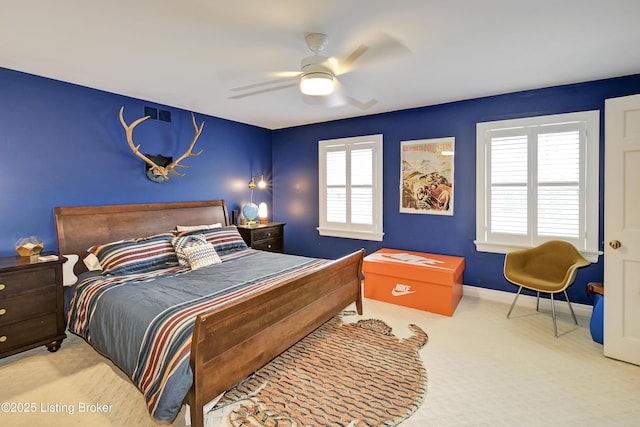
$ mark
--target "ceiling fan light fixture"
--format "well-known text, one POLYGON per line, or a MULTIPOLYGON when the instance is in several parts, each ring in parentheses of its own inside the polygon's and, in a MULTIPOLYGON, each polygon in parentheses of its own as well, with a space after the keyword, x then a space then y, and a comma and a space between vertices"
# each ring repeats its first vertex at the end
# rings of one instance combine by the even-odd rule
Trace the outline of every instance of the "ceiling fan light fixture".
POLYGON ((303 94, 314 96, 322 96, 331 94, 334 89, 334 79, 332 74, 324 72, 310 72, 301 76, 300 81, 300 89, 303 94))

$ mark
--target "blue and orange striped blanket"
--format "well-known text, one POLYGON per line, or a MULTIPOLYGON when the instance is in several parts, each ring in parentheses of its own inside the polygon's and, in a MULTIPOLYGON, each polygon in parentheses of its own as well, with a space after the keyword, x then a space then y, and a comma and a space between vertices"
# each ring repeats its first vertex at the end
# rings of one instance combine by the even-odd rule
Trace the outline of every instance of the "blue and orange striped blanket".
POLYGON ((189 361, 193 327, 197 315, 306 273, 330 261, 247 249, 224 257, 221 263, 195 270, 182 267, 165 268, 148 273, 117 276, 92 276, 76 284, 68 315, 68 329, 83 338, 98 351, 110 359, 129 376, 145 396, 151 416, 160 421, 171 421, 175 418, 192 383, 192 373, 189 361))

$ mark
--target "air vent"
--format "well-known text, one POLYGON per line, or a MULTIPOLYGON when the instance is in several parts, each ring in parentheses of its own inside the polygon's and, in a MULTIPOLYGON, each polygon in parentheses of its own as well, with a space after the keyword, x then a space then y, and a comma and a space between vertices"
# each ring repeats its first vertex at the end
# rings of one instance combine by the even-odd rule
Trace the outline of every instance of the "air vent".
POLYGON ((171 122, 171 112, 167 110, 163 110, 152 107, 146 106, 144 108, 144 116, 149 116, 153 120, 157 120, 165 122, 171 122))
POLYGON ((171 112, 166 110, 159 110, 158 113, 158 120, 166 122, 171 122, 171 112))
POLYGON ((157 120, 158 118, 158 109, 151 107, 145 106, 144 109, 144 116, 148 116, 153 120, 157 120))

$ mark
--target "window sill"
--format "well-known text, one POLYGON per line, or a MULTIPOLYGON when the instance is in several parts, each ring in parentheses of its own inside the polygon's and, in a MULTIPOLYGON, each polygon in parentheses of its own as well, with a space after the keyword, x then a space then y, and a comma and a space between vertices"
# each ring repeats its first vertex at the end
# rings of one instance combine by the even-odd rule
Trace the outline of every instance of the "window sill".
MULTIPOLYGON (((513 250, 526 249, 530 248, 530 246, 522 246, 518 245, 497 243, 485 242, 477 241, 477 240, 473 242, 476 246, 477 251, 482 252, 500 253, 505 254, 513 250)), ((586 259, 592 263, 597 263, 599 259, 599 256, 604 253, 600 251, 596 251, 580 250, 580 252, 586 259)))
POLYGON ((323 228, 318 227, 317 230, 321 236, 335 237, 355 239, 377 241, 382 241, 384 233, 376 233, 361 231, 341 230, 337 229, 323 228))

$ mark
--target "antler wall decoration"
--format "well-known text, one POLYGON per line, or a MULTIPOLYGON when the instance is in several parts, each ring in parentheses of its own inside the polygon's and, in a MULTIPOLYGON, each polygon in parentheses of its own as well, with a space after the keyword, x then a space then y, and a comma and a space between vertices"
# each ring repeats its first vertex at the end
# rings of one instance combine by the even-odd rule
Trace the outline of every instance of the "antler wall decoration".
POLYGON ((175 168, 191 168, 191 166, 179 164, 181 161, 188 157, 194 157, 202 154, 203 149, 196 153, 192 153, 195 144, 203 129, 204 120, 199 127, 196 123, 194 114, 192 112, 192 120, 195 130, 195 134, 191 143, 187 150, 180 156, 176 160, 171 162, 171 158, 168 158, 170 163, 167 165, 160 165, 149 157, 164 157, 162 156, 153 156, 142 154, 139 149, 141 144, 135 145, 133 141, 133 129, 141 123, 150 118, 150 116, 145 116, 136 120, 129 125, 125 121, 123 116, 124 106, 120 109, 119 115, 120 121, 126 133, 127 142, 133 153, 147 164, 147 177, 154 182, 164 182, 170 179, 169 173, 181 177, 186 174, 176 172, 175 168))

